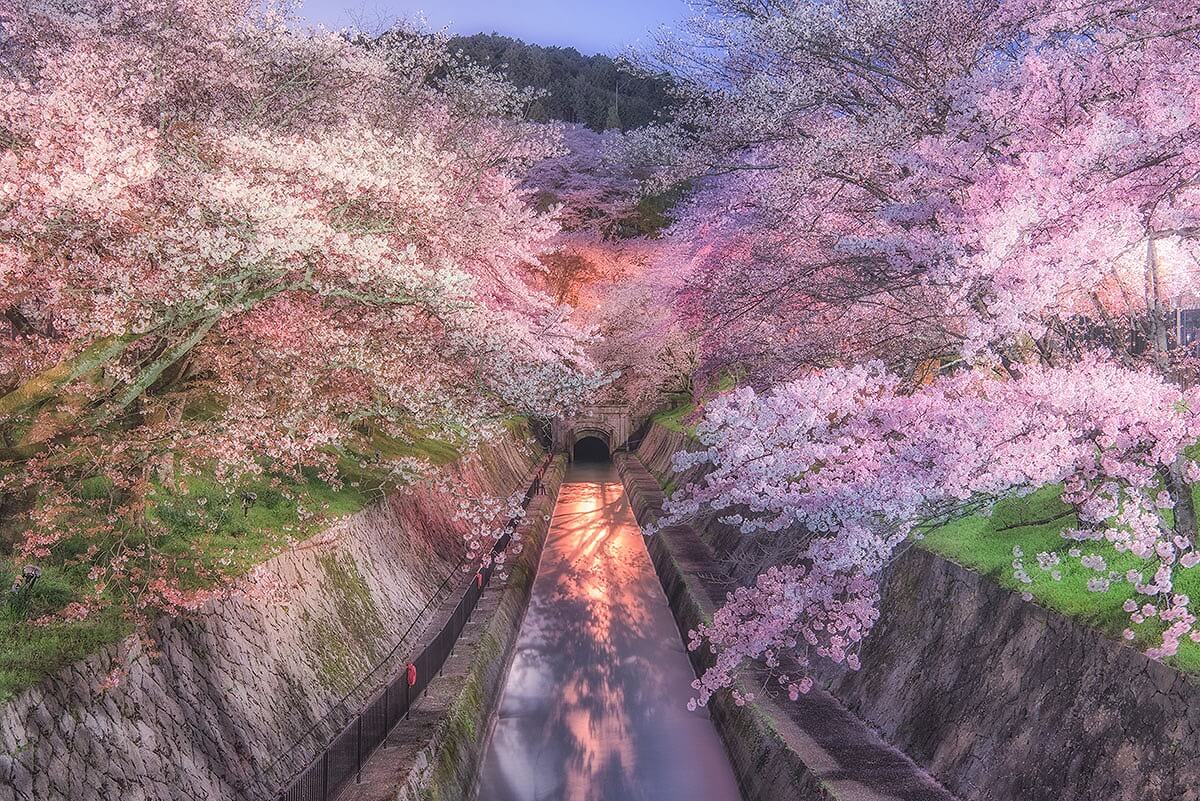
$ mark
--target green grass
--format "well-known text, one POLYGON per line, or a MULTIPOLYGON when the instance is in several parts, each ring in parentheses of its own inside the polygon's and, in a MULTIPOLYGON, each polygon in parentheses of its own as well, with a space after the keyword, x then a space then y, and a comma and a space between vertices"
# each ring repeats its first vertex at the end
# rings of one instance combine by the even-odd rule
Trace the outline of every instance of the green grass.
POLYGON ((692 427, 685 422, 696 410, 696 405, 688 395, 674 400, 671 406, 666 409, 656 412, 652 417, 654 423, 674 432, 692 433, 692 427))
MULTIPOLYGON (((298 476, 261 476, 225 483, 210 474, 188 477, 183 488, 156 486, 149 498, 150 534, 124 532, 126 544, 144 543, 176 565, 175 574, 184 588, 198 589, 241 576, 294 541, 311 537, 334 519, 360 511, 398 484, 390 463, 405 457, 423 458, 439 466, 455 461, 462 455, 458 445, 415 433, 400 440, 372 430, 366 437, 367 459, 342 457, 335 481, 327 481, 314 471, 305 470, 298 476), (243 493, 252 493, 257 497, 243 510, 243 493)), ((83 600, 93 585, 87 574, 93 560, 86 551, 96 540, 81 536, 57 544, 51 558, 39 562, 44 572, 29 591, 15 598, 8 592, 16 574, 12 558, 0 559, 0 703, 65 666, 129 635, 134 628, 127 613, 131 600, 117 588, 107 589, 105 610, 84 621, 34 625, 32 621, 59 611, 71 602, 83 600)), ((105 509, 113 492, 111 483, 98 477, 83 481, 78 496, 81 523, 105 509)), ((522 420, 503 421, 512 430, 521 430, 522 420)))
MULTIPOLYGON (((1081 565, 1078 558, 1070 558, 1067 552, 1073 547, 1103 555, 1110 569, 1124 572, 1132 568, 1151 574, 1144 561, 1115 551, 1108 543, 1077 543, 1064 539, 1060 533, 1077 522, 1071 510, 1059 499, 1060 487, 1046 487, 1028 496, 1000 501, 989 517, 969 516, 934 529, 920 542, 921 546, 992 578, 1000 584, 1020 592, 1029 592, 1037 603, 1077 619, 1117 639, 1128 626, 1137 634, 1136 644, 1144 648, 1155 644, 1162 627, 1156 617, 1138 626, 1130 626, 1129 615, 1120 607, 1130 595, 1129 584, 1116 583, 1105 593, 1088 592, 1087 580, 1101 575, 1081 565), (1049 573, 1038 568, 1036 557, 1039 552, 1059 553, 1061 580, 1056 582, 1049 573), (1033 584, 1025 584, 1015 577, 1013 547, 1019 545, 1024 553, 1024 565, 1033 584)), ((1185 639, 1177 655, 1169 661, 1178 669, 1200 675, 1200 645, 1185 639)), ((1178 570, 1175 590, 1200 599, 1200 566, 1189 570, 1178 570)))
POLYGON ((703 391, 699 405, 690 393, 681 393, 671 396, 667 407, 653 414, 652 422, 674 432, 681 433, 694 438, 695 426, 689 420, 703 403, 718 393, 728 391, 736 386, 736 377, 726 374, 718 380, 715 385, 703 391))
POLYGON ((131 633, 133 627, 117 608, 110 608, 88 620, 39 626, 30 626, 28 620, 56 611, 77 597, 79 587, 86 581, 86 569, 80 565, 47 567, 28 593, 22 595, 20 602, 14 603, 8 591, 14 580, 14 572, 10 562, 0 562, 0 587, 5 597, 0 603, 0 702, 21 689, 34 684, 66 664, 83 658, 131 633))

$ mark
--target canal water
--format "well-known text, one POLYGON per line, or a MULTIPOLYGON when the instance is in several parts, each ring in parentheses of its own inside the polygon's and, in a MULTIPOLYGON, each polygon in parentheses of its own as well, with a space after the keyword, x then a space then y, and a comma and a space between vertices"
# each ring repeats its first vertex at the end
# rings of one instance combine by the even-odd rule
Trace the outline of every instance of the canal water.
POLYGON ((571 464, 561 491, 483 765, 477 795, 478 801, 741 801, 724 746, 705 710, 687 711, 694 674, 616 471, 611 462, 571 464))

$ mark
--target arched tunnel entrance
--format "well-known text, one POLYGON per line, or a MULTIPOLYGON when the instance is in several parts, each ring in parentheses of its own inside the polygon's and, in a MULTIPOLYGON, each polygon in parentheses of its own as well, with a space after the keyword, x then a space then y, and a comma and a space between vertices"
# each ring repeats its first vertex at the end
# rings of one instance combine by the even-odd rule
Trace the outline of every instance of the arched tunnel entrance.
POLYGON ((584 436, 577 440, 574 446, 573 461, 581 463, 588 462, 593 463, 609 461, 611 457, 607 443, 601 438, 594 436, 584 436))

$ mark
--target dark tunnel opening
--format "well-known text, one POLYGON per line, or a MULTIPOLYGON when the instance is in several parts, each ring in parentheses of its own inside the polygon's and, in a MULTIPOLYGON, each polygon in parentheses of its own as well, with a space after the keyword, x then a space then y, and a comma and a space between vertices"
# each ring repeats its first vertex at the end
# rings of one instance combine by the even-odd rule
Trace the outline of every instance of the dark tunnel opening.
POLYGON ((608 447, 602 439, 590 436, 585 436, 577 441, 574 448, 574 461, 579 462, 606 462, 610 460, 610 455, 608 447))

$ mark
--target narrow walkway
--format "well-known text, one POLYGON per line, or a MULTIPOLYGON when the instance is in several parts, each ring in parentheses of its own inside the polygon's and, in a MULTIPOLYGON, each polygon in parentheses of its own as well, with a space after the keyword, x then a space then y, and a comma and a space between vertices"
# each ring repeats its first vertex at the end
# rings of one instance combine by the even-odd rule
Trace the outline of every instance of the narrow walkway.
POLYGON ((607 463, 572 465, 562 488, 481 773, 478 801, 741 801, 724 746, 706 712, 686 710, 694 675, 669 608, 614 467, 607 463))

